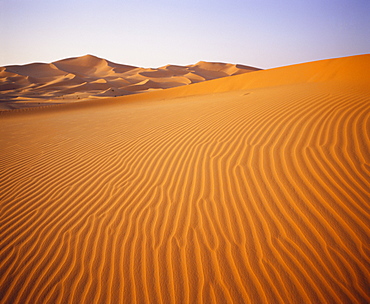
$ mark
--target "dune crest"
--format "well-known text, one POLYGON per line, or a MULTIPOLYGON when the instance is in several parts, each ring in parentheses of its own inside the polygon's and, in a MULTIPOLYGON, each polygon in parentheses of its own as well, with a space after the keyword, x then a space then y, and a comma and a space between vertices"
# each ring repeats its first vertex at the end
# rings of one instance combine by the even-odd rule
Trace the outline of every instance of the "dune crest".
MULTIPOLYGON (((125 96, 45 107, 0 112, 0 186, 0 287, 1 303, 164 303, 277 303, 370 303, 370 208, 369 204, 370 190, 370 54, 308 63, 212 80, 190 85, 125 96)), ((138 84, 145 87, 154 77, 138 84)), ((199 69, 205 70, 204 63, 199 63, 199 69)))
POLYGON ((240 65, 222 63, 200 62, 194 65, 182 66, 167 66, 155 69, 149 68, 142 68, 114 63, 91 55, 87 55, 79 57, 63 59, 49 64, 37 63, 15 66, 0 67, 0 110, 38 106, 46 104, 58 104, 100 98, 109 96, 114 97, 155 90, 165 89, 243 73, 260 70, 256 68, 240 65), (97 85, 104 82, 101 80, 105 80, 105 85, 97 85))

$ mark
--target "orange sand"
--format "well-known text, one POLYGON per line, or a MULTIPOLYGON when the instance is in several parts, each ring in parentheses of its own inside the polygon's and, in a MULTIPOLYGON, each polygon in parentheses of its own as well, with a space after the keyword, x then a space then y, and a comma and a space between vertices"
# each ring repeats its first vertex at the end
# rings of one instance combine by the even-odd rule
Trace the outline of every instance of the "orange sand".
POLYGON ((254 72, 171 89, 121 97, 6 112, 0 114, 1 145, 0 268, 1 303, 370 303, 370 259, 370 178, 370 55, 362 55, 254 72))
POLYGON ((42 63, 36 63, 18 66, 12 66, 0 67, 0 110, 27 108, 52 104, 59 104, 101 98, 113 97, 164 89, 201 82, 208 80, 255 71, 260 69, 241 65, 221 63, 199 62, 193 65, 183 66, 169 65, 155 69, 149 68, 141 68, 118 64, 90 55, 65 59, 48 64, 42 63))

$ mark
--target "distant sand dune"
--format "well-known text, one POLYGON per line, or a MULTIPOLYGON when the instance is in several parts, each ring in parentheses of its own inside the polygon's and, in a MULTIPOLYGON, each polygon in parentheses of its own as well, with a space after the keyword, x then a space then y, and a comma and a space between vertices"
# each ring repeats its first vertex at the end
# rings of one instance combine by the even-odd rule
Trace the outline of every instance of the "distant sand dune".
POLYGON ((110 96, 114 97, 154 90, 165 89, 222 77, 256 71, 260 69, 241 65, 221 63, 201 62, 193 65, 183 66, 167 66, 155 69, 148 69, 114 63, 91 55, 65 59, 48 64, 38 63, 16 66, 0 67, 0 111, 21 108, 26 108, 43 105, 46 103, 51 104, 67 103, 110 96), (101 80, 105 80, 106 85, 101 85, 101 80), (141 84, 146 81, 145 87, 141 84))
POLYGON ((1 303, 369 303, 370 259, 370 94, 369 83, 370 55, 364 55, 309 63, 229 77, 180 87, 123 97, 4 112, 0 114, 1 134, 0 273, 1 303))

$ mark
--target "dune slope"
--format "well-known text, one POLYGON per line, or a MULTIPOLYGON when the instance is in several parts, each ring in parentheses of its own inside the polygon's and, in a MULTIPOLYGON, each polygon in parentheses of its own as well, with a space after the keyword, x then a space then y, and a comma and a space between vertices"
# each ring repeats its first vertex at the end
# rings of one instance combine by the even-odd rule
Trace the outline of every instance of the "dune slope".
POLYGON ((109 97, 113 97, 164 89, 201 82, 208 80, 255 71, 260 69, 241 65, 223 63, 199 62, 193 65, 183 66, 169 65, 155 69, 149 68, 142 68, 114 63, 107 60, 90 55, 65 59, 48 64, 40 63, 0 67, 0 110, 36 107, 48 104, 57 104, 109 97))
POLYGON ((370 97, 369 80, 370 56, 355 56, 303 64, 213 80, 189 86, 117 98, 7 112, 0 114, 1 133, 0 273, 1 303, 369 303, 370 221, 369 203, 370 143, 370 97))

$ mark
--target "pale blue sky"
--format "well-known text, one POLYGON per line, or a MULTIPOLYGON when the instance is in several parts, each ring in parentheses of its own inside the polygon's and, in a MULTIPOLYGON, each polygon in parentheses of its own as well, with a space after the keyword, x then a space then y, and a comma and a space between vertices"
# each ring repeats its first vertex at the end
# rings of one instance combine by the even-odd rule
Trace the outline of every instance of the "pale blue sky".
POLYGON ((155 1, 143 0, 62 0, 0 0, 0 66, 12 64, 23 64, 33 62, 49 62, 64 58, 92 54, 115 62, 147 67, 158 67, 167 64, 190 64, 201 60, 239 63, 264 68, 268 68, 315 60, 359 54, 370 53, 370 0, 195 0, 159 0, 155 1))

